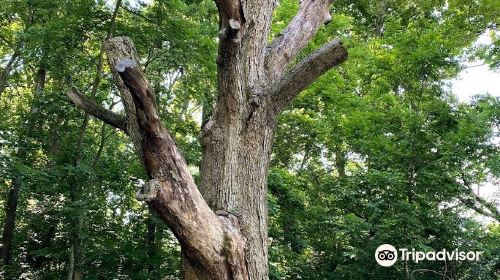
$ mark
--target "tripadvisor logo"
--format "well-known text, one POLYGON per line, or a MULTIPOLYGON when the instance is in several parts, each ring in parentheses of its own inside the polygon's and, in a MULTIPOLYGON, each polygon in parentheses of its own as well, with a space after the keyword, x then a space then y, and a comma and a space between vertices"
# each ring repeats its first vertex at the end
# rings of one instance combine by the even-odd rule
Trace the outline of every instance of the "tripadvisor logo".
POLYGON ((398 259, 398 255, 400 260, 406 261, 408 260, 417 263, 424 260, 435 261, 435 260, 442 261, 454 260, 459 261, 478 261, 483 252, 481 251, 468 251, 470 252, 460 251, 457 249, 450 251, 443 249, 439 251, 431 251, 425 252, 412 249, 403 248, 397 249, 393 246, 389 244, 383 244, 378 247, 375 252, 375 259, 379 265, 386 267, 392 266, 398 259))
POLYGON ((375 258, 378 264, 382 266, 388 267, 391 266, 397 261, 398 253, 395 247, 389 244, 383 244, 376 249, 375 254, 375 258))

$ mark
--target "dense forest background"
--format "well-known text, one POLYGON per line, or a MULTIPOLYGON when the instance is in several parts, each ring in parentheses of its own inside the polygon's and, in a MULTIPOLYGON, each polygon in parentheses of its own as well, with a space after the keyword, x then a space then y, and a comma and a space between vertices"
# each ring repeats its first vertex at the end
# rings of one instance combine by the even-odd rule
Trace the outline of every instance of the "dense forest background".
MULTIPOLYGON (((500 279, 500 226, 499 197, 478 197, 484 183, 497 185, 500 175, 499 137, 500 99, 487 95, 476 95, 470 102, 460 103, 447 86, 470 61, 479 59, 494 69, 500 68, 500 3, 496 0, 349 1, 337 0, 332 7, 333 20, 321 29, 300 57, 333 38, 340 37, 349 50, 349 59, 338 68, 327 73, 301 94, 280 118, 274 144, 268 187, 271 279, 500 279), (377 265, 372 253, 382 243, 425 251, 447 249, 484 251, 484 256, 479 262, 399 262, 389 269, 377 265), (474 44, 480 36, 489 36, 491 44, 474 44)), ((112 1, 92 0, 3 0, 0 4, 0 197, 3 245, 0 279, 65 279, 71 266, 79 269, 83 279, 179 279, 180 247, 169 230, 145 205, 135 199, 135 192, 145 175, 126 135, 83 113, 71 104, 65 93, 72 85, 110 110, 120 112, 123 108, 104 57, 103 41, 112 36, 128 36, 134 40, 145 71, 155 90, 162 119, 176 141, 196 178, 200 159, 199 130, 209 115, 216 95, 216 65, 218 17, 215 5, 211 0, 112 1), (5 241, 11 231, 12 248, 7 253, 5 241)), ((298 9, 298 0, 282 0, 275 11, 273 33, 279 33, 298 9)))

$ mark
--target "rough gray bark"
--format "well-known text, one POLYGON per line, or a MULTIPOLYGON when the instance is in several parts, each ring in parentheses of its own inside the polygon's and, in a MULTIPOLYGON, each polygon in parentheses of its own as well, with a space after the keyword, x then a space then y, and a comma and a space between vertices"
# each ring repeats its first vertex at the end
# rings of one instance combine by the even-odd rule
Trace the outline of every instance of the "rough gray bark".
POLYGON ((240 9, 236 9, 238 1, 216 1, 220 12, 221 31, 218 62, 218 99, 212 117, 202 129, 202 141, 203 152, 200 190, 213 210, 223 209, 239 217, 244 235, 248 239, 245 251, 250 279, 267 279, 268 270, 267 257, 267 174, 276 117, 298 93, 316 78, 330 68, 346 59, 346 51, 340 43, 329 44, 297 66, 296 70, 282 74, 292 59, 307 43, 322 23, 328 19, 328 8, 327 1, 302 1, 301 10, 284 32, 283 36, 276 38, 270 46, 266 46, 271 17, 275 2, 271 1, 240 1, 240 9), (232 29, 231 19, 239 21, 240 30, 228 34, 227 30, 232 29), (296 77, 305 74, 306 79, 296 77))
MULTIPOLYGON (((178 239, 183 251, 183 279, 268 279, 267 226, 267 175, 276 118, 299 92, 328 70, 347 59, 347 52, 339 41, 332 41, 321 48, 287 71, 293 58, 307 43, 322 24, 330 20, 328 9, 330 1, 320 0, 303 0, 298 14, 280 37, 276 38, 269 47, 267 43, 272 13, 277 1, 240 1, 216 0, 220 18, 218 69, 218 96, 210 119, 204 124, 200 137, 203 150, 201 169, 201 183, 198 190, 182 156, 168 132, 162 125, 157 112, 154 93, 138 63, 137 55, 130 39, 122 37, 110 39, 106 45, 108 60, 127 115, 125 128, 114 124, 129 135, 150 179, 138 192, 137 197, 147 202, 170 228, 178 239)), ((102 111, 94 103, 74 102, 88 113, 102 111)), ((113 118, 102 113, 99 117, 108 123, 114 123, 113 118)), ((78 95, 68 94, 73 99, 78 95)))

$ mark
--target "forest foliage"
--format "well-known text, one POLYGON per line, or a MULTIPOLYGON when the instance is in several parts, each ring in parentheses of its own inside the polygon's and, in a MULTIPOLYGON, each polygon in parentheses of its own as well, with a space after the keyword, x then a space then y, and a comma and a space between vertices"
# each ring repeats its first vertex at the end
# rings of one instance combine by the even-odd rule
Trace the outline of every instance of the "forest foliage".
MULTIPOLYGON (((500 100, 487 94, 477 95, 468 102, 460 102, 450 89, 449 84, 471 60, 480 59, 498 71, 500 63, 500 6, 498 1, 426 0, 337 1, 332 6, 333 21, 321 28, 300 58, 335 37, 341 38, 350 53, 347 62, 324 75, 297 98, 280 117, 275 138, 268 182, 270 279, 500 279, 500 218, 498 197, 481 198, 474 194, 484 185, 497 184, 500 176, 499 138, 500 100), (382 243, 421 250, 459 249, 484 252, 484 258, 477 262, 399 262, 392 268, 381 267, 374 261, 373 252, 382 243), (491 37, 489 45, 474 44, 481 35, 491 37)), ((114 0, 3 0, 0 6, 0 206, 0 222, 6 219, 8 193, 15 183, 19 191, 11 260, 0 269, 0 279, 62 279, 66 277, 71 255, 86 279, 179 279, 180 247, 168 228, 142 203, 135 199, 135 192, 145 174, 126 135, 85 114, 70 103, 65 92, 74 85, 115 113, 123 110, 107 64, 103 63, 101 46, 111 29, 113 36, 128 36, 135 42, 143 68, 157 94, 158 111, 197 179, 201 153, 199 139, 200 126, 208 117, 216 96, 216 68, 218 21, 217 9, 211 0, 123 1, 113 21, 114 0)), ((282 0, 276 9, 272 29, 275 36, 282 30, 298 9, 298 1, 282 0)))

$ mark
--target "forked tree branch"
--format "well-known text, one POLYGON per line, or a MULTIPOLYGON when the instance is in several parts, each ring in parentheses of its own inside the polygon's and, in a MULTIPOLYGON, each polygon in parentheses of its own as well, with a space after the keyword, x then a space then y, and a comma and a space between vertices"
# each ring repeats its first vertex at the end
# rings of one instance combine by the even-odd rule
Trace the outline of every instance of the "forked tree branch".
POLYGON ((95 102, 91 99, 80 93, 76 88, 73 87, 66 93, 74 105, 83 110, 87 113, 101 120, 110 125, 123 131, 127 133, 126 129, 127 125, 126 118, 115 113, 102 107, 95 102))
POLYGON ((316 33, 321 25, 331 21, 331 16, 329 13, 329 5, 334 1, 330 0, 301 0, 299 11, 282 33, 275 38, 267 49, 265 67, 271 82, 279 79, 292 59, 305 47, 316 33))
POLYGON ((271 87, 271 99, 274 107, 277 112, 283 110, 286 105, 305 88, 319 77, 333 67, 338 65, 347 60, 348 54, 346 49, 339 40, 332 40, 319 49, 315 52, 305 58, 293 68, 284 74, 280 80, 275 82, 271 87))

